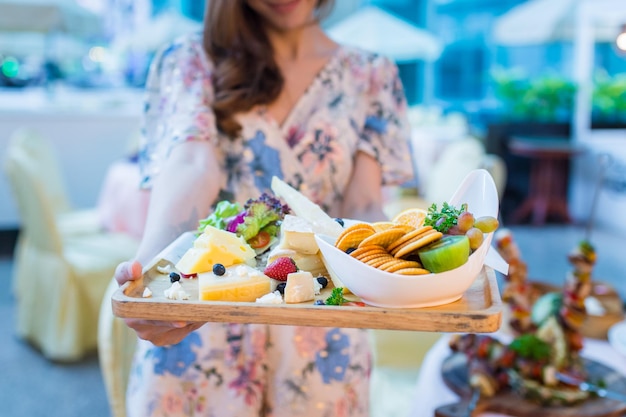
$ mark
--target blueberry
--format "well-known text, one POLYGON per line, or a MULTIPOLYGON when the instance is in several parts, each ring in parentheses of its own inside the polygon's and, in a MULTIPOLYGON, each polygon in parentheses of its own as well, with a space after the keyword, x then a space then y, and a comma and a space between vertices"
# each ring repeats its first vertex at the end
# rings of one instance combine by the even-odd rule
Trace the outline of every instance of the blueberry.
POLYGON ((325 305, 324 301, 322 300, 315 300, 314 305, 325 305))
POLYGON ((335 218, 334 220, 338 223, 343 227, 344 227, 344 223, 343 219, 339 218, 335 218))
POLYGON ((280 294, 284 295, 285 288, 286 284, 285 282, 281 282, 276 286, 276 290, 279 291, 280 294))
POLYGON ((356 248, 352 247, 350 248, 348 248, 345 252, 348 254, 350 254, 356 250, 356 248))
POLYGON ((178 273, 174 272, 170 272, 169 276, 171 284, 172 283, 179 281, 180 281, 181 277, 178 273))
POLYGON ((218 263, 213 265, 213 273, 218 276, 221 276, 225 274, 226 270, 224 266, 224 265, 218 263))
POLYGON ((318 282, 322 287, 322 288, 326 288, 326 287, 328 284, 328 280, 327 278, 323 276, 320 276, 316 278, 318 282))

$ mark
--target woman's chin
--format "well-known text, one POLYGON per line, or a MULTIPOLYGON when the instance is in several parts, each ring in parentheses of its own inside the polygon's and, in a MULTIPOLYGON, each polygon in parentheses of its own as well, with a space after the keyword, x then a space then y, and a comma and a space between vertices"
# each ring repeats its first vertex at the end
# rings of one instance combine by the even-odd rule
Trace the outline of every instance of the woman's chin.
POLYGON ((317 1, 307 0, 296 0, 285 2, 266 2, 257 0, 248 2, 249 6, 262 16, 268 26, 277 31, 282 32, 287 32, 301 29, 315 22, 314 15, 314 11, 317 1))

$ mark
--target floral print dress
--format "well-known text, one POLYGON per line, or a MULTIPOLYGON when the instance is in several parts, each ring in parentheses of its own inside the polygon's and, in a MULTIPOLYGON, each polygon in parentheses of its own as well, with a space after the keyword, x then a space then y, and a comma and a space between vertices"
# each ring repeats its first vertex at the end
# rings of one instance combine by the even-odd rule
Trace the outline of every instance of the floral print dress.
MULTIPOLYGON (((380 161, 384 185, 399 184, 411 178, 412 172, 405 98, 395 65, 382 57, 341 46, 322 69, 282 124, 278 125, 261 106, 237 117, 243 131, 233 140, 218 132, 211 107, 213 92, 211 80, 212 64, 203 50, 200 34, 179 39, 160 51, 155 58, 148 77, 144 132, 140 152, 143 185, 148 187, 173 146, 186 140, 208 140, 214 143, 223 173, 220 198, 243 202, 270 190, 271 177, 276 175, 300 190, 330 213, 336 211, 351 175, 356 152, 365 152, 380 161)), ((129 382, 127 408, 130 417, 201 416, 213 417, 282 416, 367 416, 369 405, 370 350, 367 330, 360 329, 208 323, 175 346, 157 347, 146 341, 139 341, 129 382)))

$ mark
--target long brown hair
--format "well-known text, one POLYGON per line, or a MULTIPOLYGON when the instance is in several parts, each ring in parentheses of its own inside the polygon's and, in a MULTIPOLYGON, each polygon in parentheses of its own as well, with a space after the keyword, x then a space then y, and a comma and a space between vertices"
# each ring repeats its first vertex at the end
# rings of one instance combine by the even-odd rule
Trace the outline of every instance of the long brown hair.
MULTIPOLYGON (((208 0, 204 22, 203 47, 215 66, 212 78, 215 96, 213 106, 218 128, 232 138, 240 132, 241 127, 234 118, 235 113, 248 111, 257 105, 271 104, 279 95, 284 85, 284 78, 275 60, 272 47, 262 25, 261 17, 242 0, 208 0)), ((334 0, 318 0, 316 15, 318 19, 326 15, 332 8, 334 0)))

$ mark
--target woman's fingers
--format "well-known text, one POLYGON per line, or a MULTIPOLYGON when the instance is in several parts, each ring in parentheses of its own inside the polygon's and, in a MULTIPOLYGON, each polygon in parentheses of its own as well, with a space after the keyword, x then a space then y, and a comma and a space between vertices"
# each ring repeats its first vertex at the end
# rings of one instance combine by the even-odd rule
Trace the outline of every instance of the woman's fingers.
POLYGON ((139 338, 149 341, 158 346, 164 346, 176 344, 183 340, 188 334, 204 325, 204 322, 182 322, 160 321, 156 321, 136 319, 125 319, 127 325, 135 330, 139 338))
POLYGON ((129 269, 130 275, 133 279, 137 279, 141 277, 142 275, 142 266, 139 262, 135 260, 130 263, 129 269))
POLYGON ((116 269, 115 273, 115 277, 119 285, 121 285, 128 281, 135 280, 141 278, 142 272, 142 268, 141 264, 137 261, 126 261, 119 264, 116 269))

